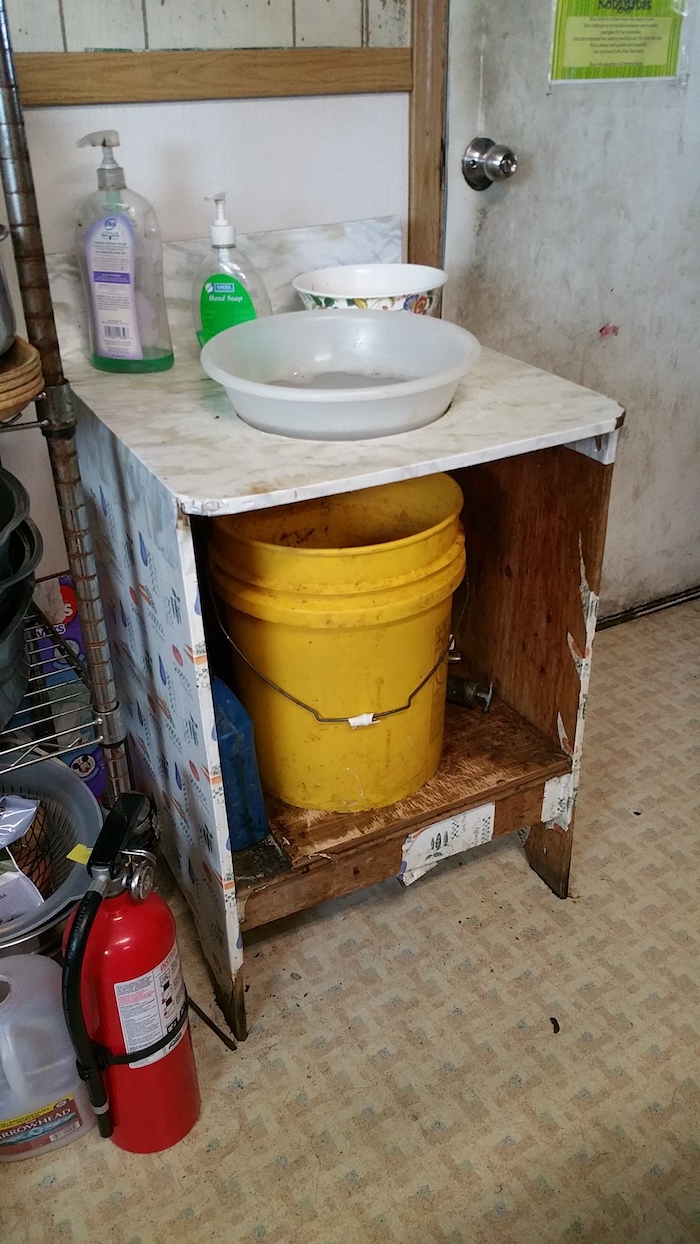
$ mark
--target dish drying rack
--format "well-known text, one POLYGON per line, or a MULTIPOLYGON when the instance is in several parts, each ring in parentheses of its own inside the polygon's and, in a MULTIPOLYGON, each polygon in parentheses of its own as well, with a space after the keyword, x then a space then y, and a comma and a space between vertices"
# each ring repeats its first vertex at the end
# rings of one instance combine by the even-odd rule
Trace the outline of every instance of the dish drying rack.
POLYGON ((77 750, 85 751, 103 742, 102 719, 93 709, 87 670, 66 641, 36 606, 32 605, 25 619, 25 643, 29 669, 29 679, 24 698, 8 726, 0 732, 0 776, 26 767, 47 756, 61 757, 77 750))

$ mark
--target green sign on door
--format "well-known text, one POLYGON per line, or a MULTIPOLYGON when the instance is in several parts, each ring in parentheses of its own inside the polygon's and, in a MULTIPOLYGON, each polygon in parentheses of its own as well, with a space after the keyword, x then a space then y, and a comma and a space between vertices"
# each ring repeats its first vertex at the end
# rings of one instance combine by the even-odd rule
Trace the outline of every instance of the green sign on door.
POLYGON ((556 0, 551 72, 551 81, 658 78, 672 78, 678 74, 684 0, 556 0))

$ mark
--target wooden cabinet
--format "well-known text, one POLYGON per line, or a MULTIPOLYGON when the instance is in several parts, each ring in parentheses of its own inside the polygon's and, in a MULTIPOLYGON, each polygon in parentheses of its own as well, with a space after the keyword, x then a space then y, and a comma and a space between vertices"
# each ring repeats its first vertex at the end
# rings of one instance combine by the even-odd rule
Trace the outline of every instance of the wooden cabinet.
POLYGON ((157 388, 133 377, 103 377, 85 367, 72 381, 82 400, 79 449, 136 781, 158 802, 165 853, 190 902, 221 1005, 238 1034, 243 1035, 243 932, 391 875, 410 883, 446 856, 491 838, 521 830, 531 866, 561 898, 566 897, 576 795, 613 457, 622 413, 613 401, 503 356, 485 350, 442 420, 417 432, 375 441, 347 443, 298 442, 259 434, 237 420, 194 361, 160 377, 157 388), (416 794, 388 808, 354 814, 306 812, 268 800, 272 841, 231 858, 210 687, 210 667, 222 659, 216 625, 207 615, 204 568, 210 517, 346 491, 443 470, 453 471, 463 491, 470 599, 454 641, 462 659, 450 671, 495 687, 489 712, 448 706, 443 762, 434 778, 416 794))
MULTIPOLYGON (((442 763, 435 777, 414 795, 390 807, 354 814, 309 812, 268 799, 270 830, 285 859, 257 848, 234 857, 239 911, 243 931, 412 868, 406 839, 441 834, 441 842, 429 852, 429 865, 480 841, 528 829, 525 847, 532 865, 559 897, 566 898, 573 826, 573 813, 591 648, 596 612, 611 469, 562 446, 472 467, 454 473, 464 492, 469 601, 455 639, 462 660, 449 671, 495 688, 489 711, 448 705, 442 763), (476 838, 459 820, 466 811, 482 824, 476 838)), ((459 593, 454 613, 462 612, 459 593)))

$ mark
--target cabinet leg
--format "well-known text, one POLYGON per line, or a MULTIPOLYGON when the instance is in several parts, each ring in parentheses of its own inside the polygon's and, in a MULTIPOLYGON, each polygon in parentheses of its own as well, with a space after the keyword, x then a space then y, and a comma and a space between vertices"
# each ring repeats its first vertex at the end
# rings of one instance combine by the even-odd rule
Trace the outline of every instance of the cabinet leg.
POLYGON ((221 1010, 228 1025, 237 1041, 245 1041, 248 1035, 245 1005, 244 984, 244 977, 242 968, 240 968, 236 975, 230 992, 225 992, 210 970, 210 974, 217 1003, 221 1010))
POLYGON ((573 835, 573 822, 568 830, 550 829, 543 823, 535 823, 531 828, 524 845, 526 856, 531 867, 549 887, 557 897, 564 899, 568 897, 568 891, 573 835))

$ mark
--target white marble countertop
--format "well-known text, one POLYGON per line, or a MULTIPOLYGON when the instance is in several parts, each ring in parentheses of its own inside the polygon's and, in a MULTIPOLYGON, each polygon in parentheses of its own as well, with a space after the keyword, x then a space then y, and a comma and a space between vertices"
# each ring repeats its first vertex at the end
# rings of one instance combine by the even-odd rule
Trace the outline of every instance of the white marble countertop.
MULTIPOLYGON (((223 389, 202 372, 190 311, 191 280, 205 244, 199 241, 164 246, 165 287, 176 361, 172 370, 148 375, 123 375, 98 371, 88 363, 85 304, 76 264, 70 256, 49 256, 51 287, 65 372, 77 395, 172 494, 183 511, 192 514, 235 513, 477 464, 552 446, 588 442, 580 448, 607 462, 614 456, 614 433, 623 411, 612 399, 487 349, 461 383, 448 413, 430 426, 408 433, 365 441, 331 442, 290 439, 257 431, 237 418, 223 389), (600 457, 593 437, 606 437, 600 457)), ((392 262, 401 258, 401 223, 392 217, 246 236, 240 241, 265 277, 275 312, 297 305, 290 278, 305 267, 358 262, 392 262)))
POLYGON ((413 432, 365 441, 345 442, 302 441, 264 433, 249 427, 235 415, 223 389, 201 372, 196 344, 184 338, 175 341, 176 363, 171 371, 150 375, 123 375, 98 372, 76 352, 64 360, 66 373, 79 397, 175 496, 184 511, 191 514, 236 513, 463 467, 557 445, 564 445, 613 432, 621 420, 622 410, 613 400, 496 352, 484 350, 475 368, 465 377, 448 412, 437 422, 413 432))

